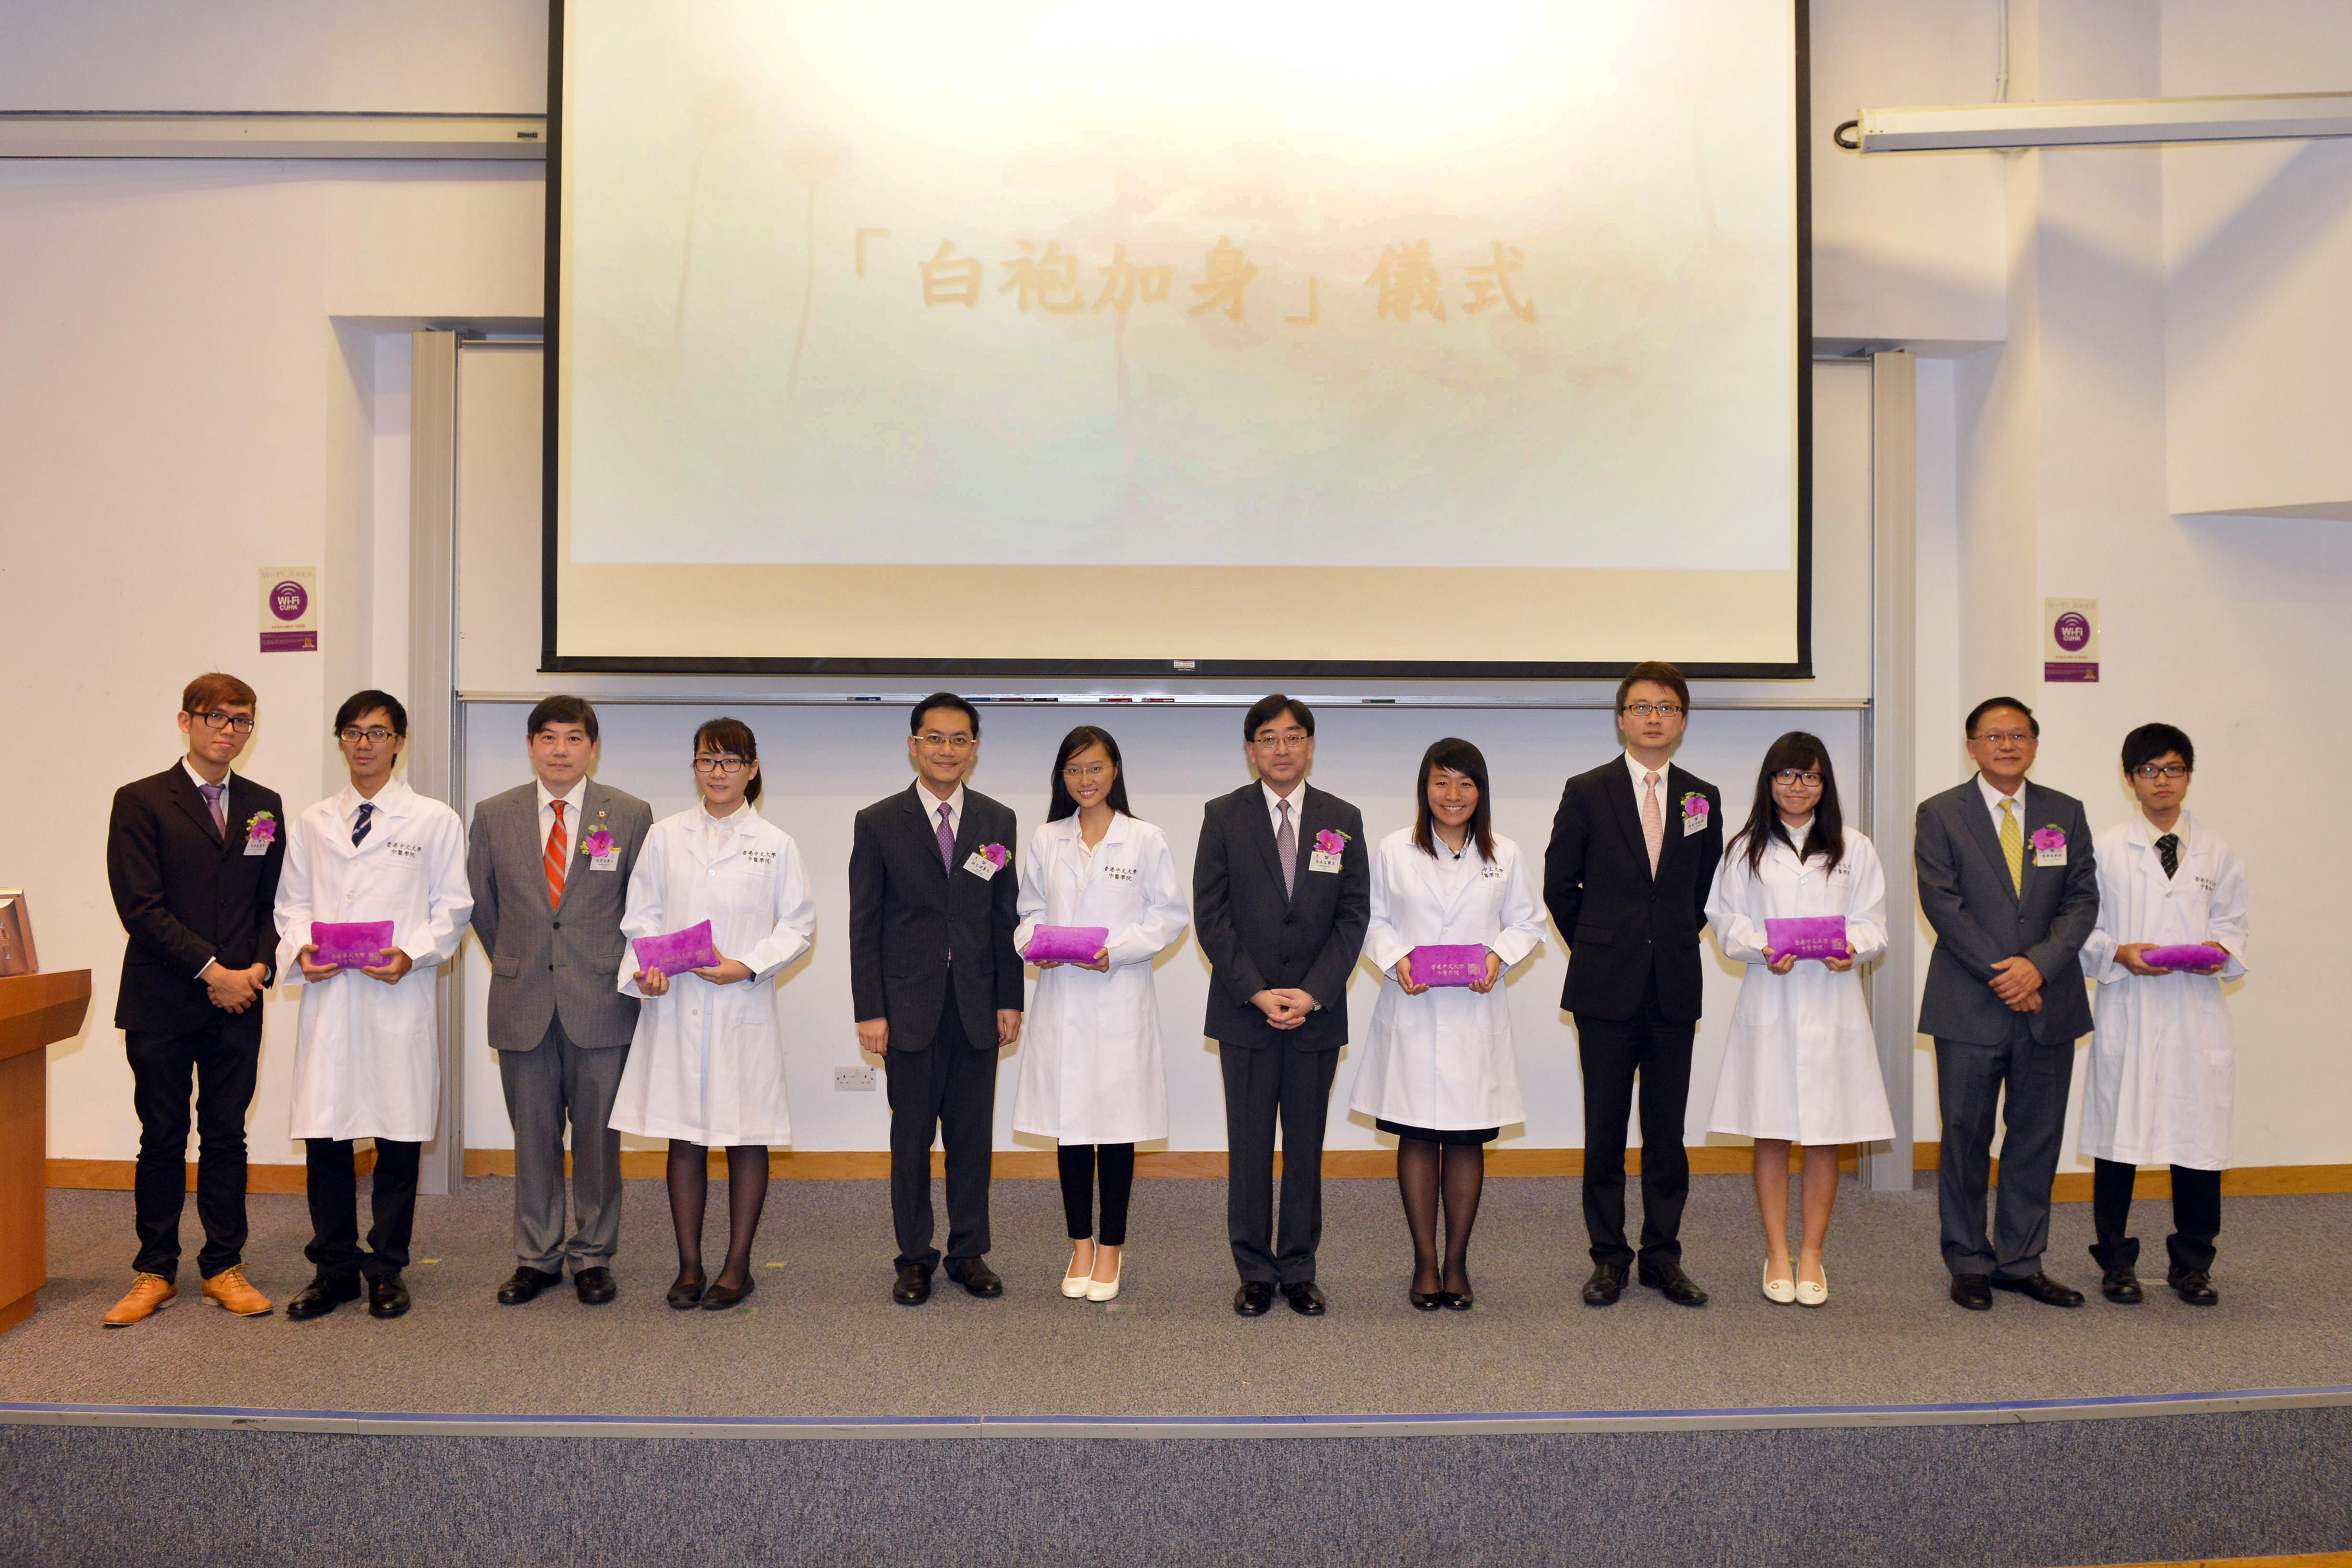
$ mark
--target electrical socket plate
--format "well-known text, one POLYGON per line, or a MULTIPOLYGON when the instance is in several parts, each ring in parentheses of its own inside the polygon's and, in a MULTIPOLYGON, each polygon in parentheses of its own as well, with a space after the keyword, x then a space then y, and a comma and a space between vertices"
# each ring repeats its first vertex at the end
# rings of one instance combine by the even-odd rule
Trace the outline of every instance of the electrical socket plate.
POLYGON ((876 1089, 876 1072, 872 1067, 836 1067, 834 1070, 834 1086, 836 1091, 870 1092, 876 1089))

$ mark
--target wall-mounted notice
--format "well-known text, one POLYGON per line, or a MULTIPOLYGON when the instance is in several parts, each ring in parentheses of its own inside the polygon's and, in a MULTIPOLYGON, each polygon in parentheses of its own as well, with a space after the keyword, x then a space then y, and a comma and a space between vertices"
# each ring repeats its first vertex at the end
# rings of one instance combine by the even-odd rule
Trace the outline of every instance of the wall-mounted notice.
POLYGON ((263 567, 259 573, 260 598, 259 652, 317 651, 319 618, 316 567, 263 567))
POLYGON ((2095 682, 2099 680, 2098 600, 2084 598, 2046 598, 2044 682, 2095 682))

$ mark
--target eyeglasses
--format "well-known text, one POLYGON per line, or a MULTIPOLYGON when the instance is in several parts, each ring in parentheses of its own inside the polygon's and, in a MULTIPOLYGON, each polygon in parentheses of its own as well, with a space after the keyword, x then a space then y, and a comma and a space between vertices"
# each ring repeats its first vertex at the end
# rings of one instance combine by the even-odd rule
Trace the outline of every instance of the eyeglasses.
POLYGON ((2191 771, 2188 766, 2179 763, 2145 763, 2135 767, 2132 771, 2135 776, 2144 779, 2153 780, 2160 778, 2169 781, 2176 781, 2187 777, 2191 771))
POLYGON ((255 717, 248 714, 234 714, 219 710, 199 711, 190 710, 190 716, 201 721, 210 729, 215 731, 229 728, 239 733, 249 732, 255 726, 255 717))
POLYGON ((1063 771, 1064 779, 1072 784, 1085 784, 1097 781, 1107 776, 1111 772, 1108 764, 1100 763, 1083 766, 1075 765, 1065 767, 1063 771))
POLYGON ((1621 710, 1622 713, 1643 719, 1654 717, 1669 719, 1680 716, 1685 712, 1684 707, 1678 703, 1637 701, 1627 705, 1621 710))
POLYGON ((958 752, 972 749, 977 743, 976 738, 967 734, 949 734, 932 731, 920 733, 916 738, 922 745, 933 749, 945 749, 958 752))
POLYGON ((1991 744, 2013 744, 2020 745, 2032 742, 2037 738, 2030 732, 2007 731, 1982 732, 1971 738, 1975 742, 1991 744))
POLYGON ((704 773, 719 773, 730 776, 742 771, 747 765, 746 759, 735 756, 696 755, 693 759, 693 766, 697 772, 704 773))
POLYGON ((1311 742, 1313 737, 1302 731, 1290 731, 1278 733, 1263 733, 1253 738, 1253 744, 1263 749, 1278 752, 1301 748, 1311 742))
POLYGON ((347 727, 337 731, 339 740, 351 743, 365 742, 374 745, 382 745, 394 738, 394 731, 383 727, 372 727, 364 729, 347 727))
POLYGON ((1822 775, 1818 772, 1805 771, 1790 768, 1779 771, 1773 774, 1773 783, 1781 785, 1794 787, 1798 786, 1818 788, 1822 784, 1822 775))

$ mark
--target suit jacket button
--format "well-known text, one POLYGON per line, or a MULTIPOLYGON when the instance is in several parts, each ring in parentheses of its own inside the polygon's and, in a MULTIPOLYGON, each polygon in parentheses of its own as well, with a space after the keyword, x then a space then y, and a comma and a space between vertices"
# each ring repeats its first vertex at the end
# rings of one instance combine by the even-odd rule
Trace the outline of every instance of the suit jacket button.
POLYGON ((559 931, 562 928, 561 921, 553 921, 551 924, 551 929, 559 931))
POLYGON ((549 972, 551 973, 554 972, 555 966, 554 964, 551 963, 548 967, 549 972))

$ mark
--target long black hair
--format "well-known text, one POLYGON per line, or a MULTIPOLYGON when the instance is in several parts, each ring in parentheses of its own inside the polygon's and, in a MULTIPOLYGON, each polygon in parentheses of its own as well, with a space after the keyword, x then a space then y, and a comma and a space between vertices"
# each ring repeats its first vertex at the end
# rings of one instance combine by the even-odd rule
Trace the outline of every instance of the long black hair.
POLYGON ((1780 736, 1767 752, 1759 772, 1754 804, 1747 822, 1733 842, 1734 852, 1744 852, 1751 874, 1758 870, 1769 842, 1775 839, 1797 852, 1801 861, 1821 855, 1825 860, 1825 869, 1833 870, 1843 860, 1845 850, 1841 805, 1830 753, 1818 737, 1807 732, 1792 731, 1780 736), (1775 773, 1789 768, 1819 772, 1822 789, 1813 813, 1805 844, 1800 851, 1789 836, 1771 790, 1775 773))
POLYGON ((1490 862, 1495 858, 1487 767, 1478 747, 1465 740, 1448 736, 1434 742, 1427 749, 1419 765, 1415 786, 1415 821, 1412 835, 1412 845, 1434 859, 1436 854, 1428 791, 1431 773, 1437 769, 1454 771, 1470 778, 1477 789, 1477 801, 1467 827, 1482 858, 1490 862))
POLYGON ((1046 821, 1057 821, 1076 815, 1079 807, 1065 784, 1063 772, 1071 758, 1091 746, 1101 745, 1116 771, 1106 800, 1117 814, 1132 816, 1126 788, 1123 763, 1118 743, 1108 732, 1092 725, 1081 725, 1069 731, 1061 743, 1053 765, 1050 784, 1051 797, 1046 821))
MULTIPOLYGON (((747 763, 758 761, 757 740, 746 723, 731 717, 720 717, 705 722, 697 729, 693 745, 698 753, 707 750, 715 754, 732 754, 740 756, 747 763)), ((748 779, 744 798, 755 806, 761 793, 761 778, 755 773, 748 779)))

